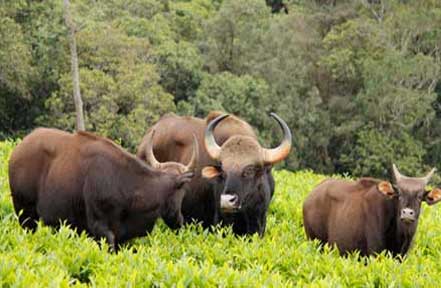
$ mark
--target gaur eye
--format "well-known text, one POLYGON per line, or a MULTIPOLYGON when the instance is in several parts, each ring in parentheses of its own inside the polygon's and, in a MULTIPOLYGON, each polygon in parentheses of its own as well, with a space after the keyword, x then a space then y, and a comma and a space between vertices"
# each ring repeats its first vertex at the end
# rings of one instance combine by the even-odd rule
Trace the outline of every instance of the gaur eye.
POLYGON ((221 166, 215 166, 219 173, 218 176, 219 179, 224 179, 225 177, 225 172, 223 171, 221 166))
POLYGON ((246 167, 243 171, 242 176, 246 178, 250 178, 255 176, 256 172, 256 170, 254 166, 250 166, 246 167))

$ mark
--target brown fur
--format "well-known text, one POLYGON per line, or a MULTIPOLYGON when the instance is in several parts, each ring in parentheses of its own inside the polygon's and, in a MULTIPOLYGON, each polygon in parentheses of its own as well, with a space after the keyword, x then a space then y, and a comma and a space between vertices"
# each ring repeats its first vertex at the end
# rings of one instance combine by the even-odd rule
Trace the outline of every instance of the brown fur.
POLYGON ((156 219, 161 216, 173 229, 178 227, 183 223, 180 208, 183 195, 182 184, 189 181, 188 175, 174 175, 151 169, 138 159, 107 139, 85 132, 72 134, 54 129, 39 128, 24 138, 22 142, 14 149, 9 162, 9 180, 15 210, 23 227, 35 229, 37 220, 41 218, 46 225, 57 226, 63 220, 80 231, 85 230, 96 238, 105 237, 114 250, 117 244, 134 237, 140 236, 151 230, 156 219))
POLYGON ((241 135, 236 137, 236 135, 231 137, 223 144, 221 153, 219 158, 222 163, 230 168, 237 167, 241 169, 249 165, 263 166, 264 161, 263 156, 262 150, 260 145, 255 138, 250 137, 241 135))
POLYGON ((363 255, 370 255, 386 250, 390 251, 393 255, 406 255, 416 230, 420 211, 421 201, 426 201, 431 204, 425 195, 424 186, 418 178, 407 178, 405 182, 398 183, 394 190, 390 183, 371 178, 362 178, 356 181, 329 179, 317 185, 306 199, 303 206, 303 216, 305 231, 309 239, 317 239, 324 243, 335 244, 342 254, 358 250, 363 255), (411 209, 415 215, 415 221, 410 223, 402 221, 400 217, 402 209, 411 209))
POLYGON ((389 224, 387 220, 390 216, 389 208, 390 204, 381 192, 377 188, 377 184, 381 181, 371 178, 363 178, 357 181, 338 180, 330 179, 319 184, 306 199, 303 206, 304 224, 307 236, 312 239, 318 239, 325 243, 336 244, 339 249, 342 253, 360 250, 363 255, 367 255, 385 248, 384 238, 384 234, 389 224))
MULTIPOLYGON (((200 158, 198 168, 199 174, 202 167, 218 164, 210 158, 205 149, 204 138, 204 134, 207 123, 222 113, 215 111, 209 113, 206 119, 202 119, 188 116, 179 116, 172 114, 166 114, 151 128, 147 132, 138 148, 137 153, 138 158, 146 161, 146 154, 145 147, 149 139, 148 134, 153 129, 155 130, 154 149, 154 153, 159 162, 173 161, 181 163, 187 163, 190 159, 192 151, 192 139, 191 135, 194 134, 197 138, 200 150, 200 158)), ((234 116, 230 116, 223 121, 217 126, 214 134, 217 143, 221 145, 233 135, 240 135, 249 137, 257 140, 257 136, 249 124, 239 118, 234 116)))
MULTIPOLYGON (((162 118, 148 131, 138 148, 137 156, 141 159, 146 160, 146 146, 149 139, 148 135, 151 130, 155 129, 155 137, 153 145, 156 158, 161 162, 172 161, 187 163, 192 152, 192 133, 196 136, 199 146, 199 160, 196 170, 196 177, 191 181, 183 202, 182 211, 186 221, 190 222, 194 220, 201 221, 205 227, 216 224, 220 221, 227 223, 233 223, 233 230, 239 234, 244 234, 258 232, 262 235, 265 227, 266 212, 274 190, 274 183, 271 173, 271 167, 263 165, 262 157, 256 134, 248 123, 241 119, 232 115, 219 123, 214 132, 215 141, 227 152, 221 152, 221 158, 219 162, 212 159, 208 154, 205 147, 204 136, 208 123, 223 113, 218 111, 209 113, 205 119, 185 116, 168 115, 162 118), (252 200, 243 205, 243 214, 232 217, 220 214, 220 194, 225 193, 224 186, 230 183, 234 186, 234 193, 247 190, 252 192, 255 196, 246 196, 252 200), (208 166, 222 166, 226 178, 235 180, 208 180, 202 177, 201 170, 208 166), (257 167, 256 180, 251 180, 247 185, 242 178, 242 169, 249 165, 257 167)), ((215 172, 209 175, 217 175, 215 172)))

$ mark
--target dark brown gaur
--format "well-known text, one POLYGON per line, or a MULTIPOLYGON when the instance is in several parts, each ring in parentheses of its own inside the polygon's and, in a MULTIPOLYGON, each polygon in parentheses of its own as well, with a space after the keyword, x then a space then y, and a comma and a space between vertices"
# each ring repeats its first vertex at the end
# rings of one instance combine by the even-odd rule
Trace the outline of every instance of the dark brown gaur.
POLYGON ((183 203, 182 211, 186 222, 200 221, 205 228, 220 222, 229 225, 233 225, 233 231, 239 235, 258 233, 262 236, 265 230, 266 222, 266 213, 274 191, 274 182, 271 172, 272 165, 286 158, 290 152, 292 138, 290 130, 284 121, 274 113, 270 115, 278 122, 284 133, 283 140, 279 146, 272 149, 262 148, 257 140, 257 136, 249 124, 238 117, 217 112, 211 112, 206 119, 201 119, 192 117, 169 115, 162 117, 147 133, 139 147, 137 156, 149 163, 149 151, 152 146, 155 155, 159 161, 171 161, 186 163, 190 156, 190 144, 193 133, 199 143, 199 161, 196 167, 196 176, 189 184, 183 203), (153 142, 149 136, 154 129, 158 135, 153 142))
POLYGON ((155 131, 153 129, 150 133, 150 139, 147 143, 146 151, 147 151, 146 157, 146 161, 154 168, 159 170, 172 172, 179 173, 184 173, 188 171, 193 171, 196 167, 199 156, 198 142, 196 137, 193 133, 193 139, 194 143, 191 157, 187 165, 180 163, 171 161, 162 163, 158 161, 154 155, 153 148, 153 143, 155 131))
POLYGON ((14 150, 9 161, 9 181, 14 207, 22 227, 34 230, 38 219, 42 219, 45 224, 57 227, 64 220, 79 231, 85 231, 96 238, 104 237, 112 249, 116 250, 119 244, 132 238, 142 236, 151 231, 157 218, 161 217, 170 228, 177 229, 183 224, 181 206, 185 191, 184 184, 189 182, 194 174, 191 170, 198 161, 197 153, 192 156, 190 163, 186 166, 174 162, 161 163, 155 168, 150 167, 109 140, 86 132, 80 132, 73 134, 54 129, 39 128, 30 133, 14 150))
POLYGON ((419 218, 421 205, 423 201, 430 205, 438 203, 441 199, 441 189, 426 190, 426 186, 435 172, 433 168, 425 177, 409 177, 401 174, 393 164, 392 172, 395 182, 393 186, 390 182, 369 178, 362 178, 356 181, 329 179, 324 181, 314 188, 305 201, 303 207, 304 228, 309 239, 317 239, 324 243, 335 244, 343 255, 357 250, 363 255, 370 255, 379 253, 384 250, 391 252, 393 256, 405 256, 409 249, 416 231, 419 218))

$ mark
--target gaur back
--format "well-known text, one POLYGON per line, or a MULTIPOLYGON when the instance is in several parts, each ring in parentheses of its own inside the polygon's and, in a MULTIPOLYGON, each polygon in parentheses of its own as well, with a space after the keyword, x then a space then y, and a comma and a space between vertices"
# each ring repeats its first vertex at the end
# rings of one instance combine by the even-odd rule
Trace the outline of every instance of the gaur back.
MULTIPOLYGON (((141 236, 150 231, 159 216, 172 228, 179 228, 182 224, 181 204, 185 191, 183 187, 194 175, 189 169, 194 163, 188 166, 178 163, 168 162, 156 169, 150 167, 109 140, 86 132, 71 134, 54 129, 39 128, 23 139, 13 152, 9 164, 9 178, 14 207, 21 225, 26 228, 35 229, 37 220, 42 219, 45 224, 57 227, 62 220, 81 231, 85 230, 96 238, 105 237, 112 248, 116 250, 116 245, 131 238, 141 236)), ((197 157, 192 157, 195 162, 197 157)))

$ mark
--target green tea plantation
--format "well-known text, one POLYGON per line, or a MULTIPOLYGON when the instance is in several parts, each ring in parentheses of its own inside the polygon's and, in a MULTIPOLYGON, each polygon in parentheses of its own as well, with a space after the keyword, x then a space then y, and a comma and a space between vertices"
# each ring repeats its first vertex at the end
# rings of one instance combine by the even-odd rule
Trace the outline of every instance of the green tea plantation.
POLYGON ((385 253, 375 257, 361 259, 355 254, 343 259, 332 247, 320 248, 317 242, 307 241, 302 224, 302 201, 313 187, 325 177, 308 171, 293 173, 285 171, 275 171, 276 192, 268 214, 267 231, 263 239, 256 236, 243 238, 233 236, 230 229, 217 228, 215 232, 209 232, 196 225, 185 227, 177 233, 170 230, 160 220, 150 235, 135 240, 124 246, 118 254, 109 253, 103 240, 98 244, 84 234, 79 235, 65 225, 58 231, 41 224, 35 233, 26 232, 19 225, 12 206, 8 182, 8 158, 16 143, 4 142, 0 144, 0 287, 56 287, 79 286, 112 287, 305 287, 439 287, 441 272, 441 210, 437 206, 429 207, 425 204, 413 247, 402 263, 385 253))

